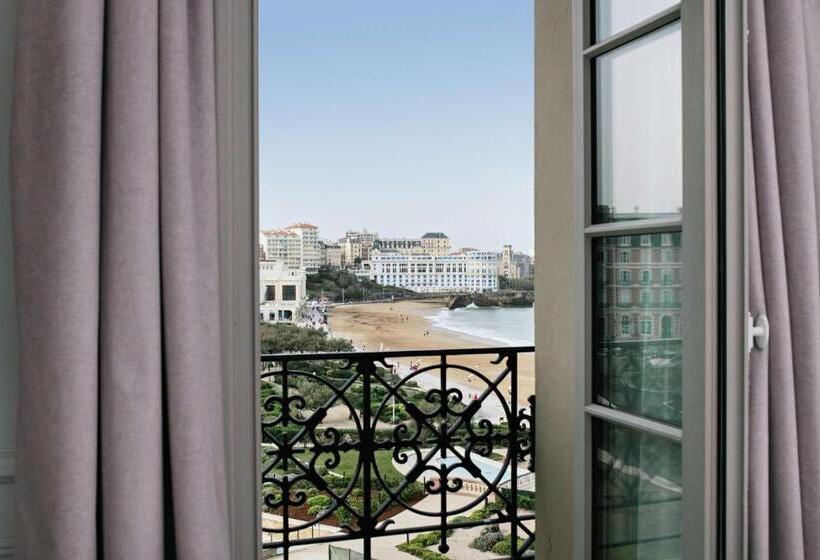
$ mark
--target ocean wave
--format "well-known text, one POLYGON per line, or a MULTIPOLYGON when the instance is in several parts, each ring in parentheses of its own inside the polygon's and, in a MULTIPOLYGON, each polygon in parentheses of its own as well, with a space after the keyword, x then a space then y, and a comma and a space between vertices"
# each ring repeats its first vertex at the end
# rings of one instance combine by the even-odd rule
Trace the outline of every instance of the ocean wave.
POLYGON ((534 337, 533 316, 533 308, 480 308, 472 305, 467 307, 453 310, 443 309, 428 317, 434 327, 456 333, 482 339, 503 345, 520 346, 526 346, 533 345, 534 337))

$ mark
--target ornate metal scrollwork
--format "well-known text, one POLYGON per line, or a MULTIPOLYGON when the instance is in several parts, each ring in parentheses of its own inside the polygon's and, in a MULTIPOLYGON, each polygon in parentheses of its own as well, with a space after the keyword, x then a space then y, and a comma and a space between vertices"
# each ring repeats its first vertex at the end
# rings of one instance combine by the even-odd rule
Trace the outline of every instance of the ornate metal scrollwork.
POLYGON ((448 551, 447 539, 453 529, 500 523, 509 524, 514 558, 527 558, 534 538, 533 515, 519 508, 518 477, 533 470, 534 430, 534 397, 529 397, 527 406, 518 400, 517 357, 532 347, 410 352, 299 354, 263 356, 262 445, 262 481, 264 510, 280 521, 263 525, 265 548, 281 549, 286 560, 292 546, 361 539, 367 558, 373 537, 428 531, 439 533, 438 551, 448 551), (391 516, 398 510, 410 511, 431 520, 423 526, 397 527, 391 516), (458 363, 459 356, 489 354, 486 370, 495 370, 492 375, 458 363), (455 519, 492 500, 499 508, 487 519, 455 519), (399 375, 393 366, 398 359, 422 357, 432 362, 399 375), (332 516, 343 531, 327 535, 313 532, 332 516), (470 380, 469 390, 451 379, 457 370, 470 380), (396 480, 395 469, 404 475, 396 480), (436 503, 432 510, 421 506, 436 503))

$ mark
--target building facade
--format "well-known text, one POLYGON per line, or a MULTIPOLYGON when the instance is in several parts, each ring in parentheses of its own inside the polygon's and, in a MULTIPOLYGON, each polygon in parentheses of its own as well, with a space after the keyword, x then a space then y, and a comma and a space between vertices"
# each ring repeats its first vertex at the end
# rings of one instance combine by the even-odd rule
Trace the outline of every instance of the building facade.
POLYGON ((378 237, 377 233, 364 230, 360 231, 350 231, 346 232, 345 237, 339 240, 342 248, 342 266, 350 268, 355 267, 359 262, 370 259, 370 254, 378 237))
POLYGON ((260 232, 260 244, 262 257, 261 260, 282 262, 287 267, 293 269, 297 269, 301 267, 302 263, 302 240, 296 232, 285 229, 278 230, 264 230, 260 232))
POLYGON ((343 265, 343 250, 340 244, 335 243, 321 242, 320 244, 322 265, 332 268, 341 268, 343 265))
POLYGON ((533 276, 533 258, 526 254, 514 252, 511 245, 508 244, 503 246, 499 262, 498 275, 510 279, 516 279, 527 278, 533 276))
POLYGON ((310 273, 318 271, 322 263, 321 249, 320 244, 318 227, 312 224, 306 223, 296 223, 286 227, 285 230, 297 234, 300 240, 300 263, 299 267, 310 273))
POLYGON ((423 248, 422 243, 420 238, 387 238, 383 239, 375 239, 374 248, 384 252, 396 252, 404 254, 421 253, 423 248))
POLYGON ((420 293, 485 292, 494 292, 498 290, 498 280, 497 273, 499 256, 497 252, 473 251, 448 255, 404 254, 397 252, 384 252, 376 250, 371 256, 368 277, 379 284, 403 288, 420 293))
POLYGON ((282 261, 261 261, 259 265, 259 284, 260 320, 266 322, 292 322, 297 320, 300 308, 304 305, 307 298, 306 281, 306 272, 301 269, 294 269, 287 267, 282 261))
POLYGON ((428 232, 423 235, 420 241, 424 253, 434 255, 446 255, 450 253, 450 241, 447 235, 441 232, 428 232))

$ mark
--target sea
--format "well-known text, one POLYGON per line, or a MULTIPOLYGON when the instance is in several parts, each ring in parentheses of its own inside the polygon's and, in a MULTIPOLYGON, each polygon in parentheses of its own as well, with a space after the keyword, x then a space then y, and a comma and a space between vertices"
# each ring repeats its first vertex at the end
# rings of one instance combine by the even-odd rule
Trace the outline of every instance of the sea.
POLYGON ((436 327, 462 334, 486 339, 504 346, 529 346, 534 344, 534 307, 478 307, 472 304, 468 306, 452 310, 442 309, 428 317, 436 327))

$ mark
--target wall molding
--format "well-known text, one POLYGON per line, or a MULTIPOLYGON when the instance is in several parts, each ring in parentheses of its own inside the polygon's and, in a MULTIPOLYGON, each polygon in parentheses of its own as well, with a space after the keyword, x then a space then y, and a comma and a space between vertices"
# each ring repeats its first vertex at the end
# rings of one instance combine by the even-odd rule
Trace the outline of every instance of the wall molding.
MULTIPOLYGON (((15 459, 16 453, 14 449, 0 449, 0 484, 8 484, 14 482, 15 474, 15 459)), ((2 540, 0 540, 0 550, 2 547, 2 540)))

